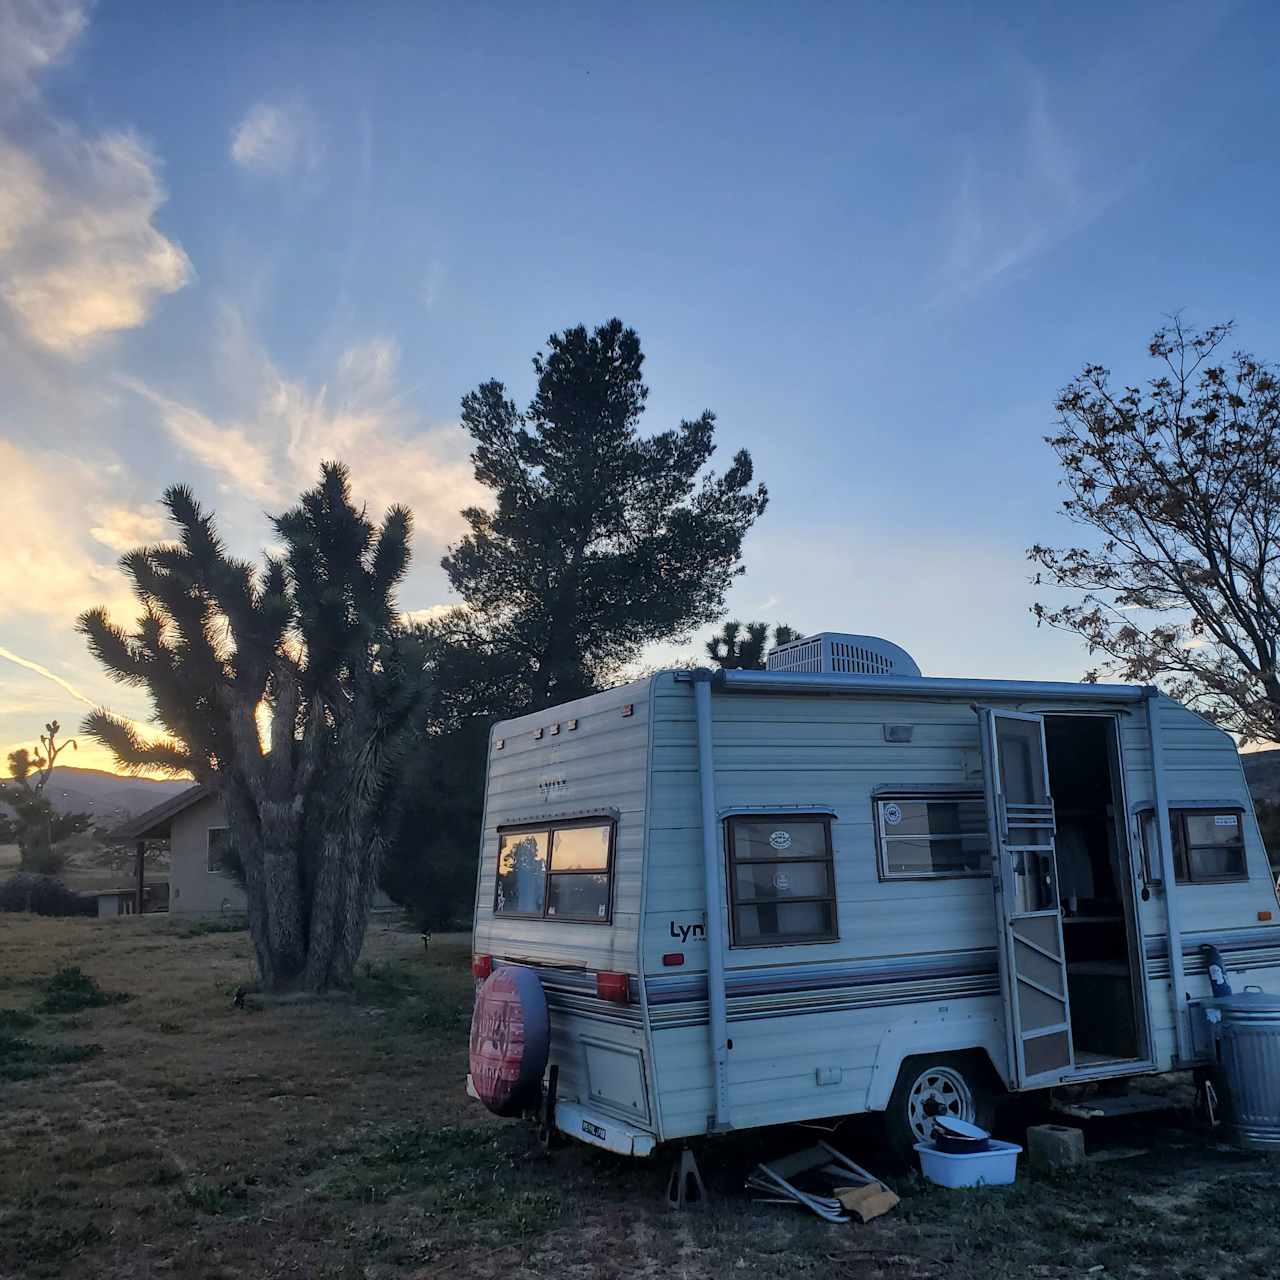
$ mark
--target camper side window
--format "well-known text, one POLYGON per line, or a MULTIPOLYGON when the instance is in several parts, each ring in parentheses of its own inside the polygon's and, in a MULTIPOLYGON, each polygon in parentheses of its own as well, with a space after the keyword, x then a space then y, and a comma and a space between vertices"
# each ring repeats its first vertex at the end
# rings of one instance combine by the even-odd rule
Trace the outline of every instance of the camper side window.
POLYGON ((1198 883, 1248 879, 1244 842, 1243 811, 1239 809, 1175 809, 1170 812, 1176 878, 1179 883, 1198 883))
POLYGON ((876 830, 882 880, 989 875, 991 864, 985 801, 979 794, 940 797, 900 796, 877 798, 875 804, 876 830))
POLYGON ((515 915, 598 923, 609 922, 611 855, 614 824, 606 819, 553 824, 532 829, 500 831, 494 914, 515 915))
POLYGON ((751 815, 726 818, 733 945, 740 947, 830 941, 838 939, 830 817, 825 815, 751 815))

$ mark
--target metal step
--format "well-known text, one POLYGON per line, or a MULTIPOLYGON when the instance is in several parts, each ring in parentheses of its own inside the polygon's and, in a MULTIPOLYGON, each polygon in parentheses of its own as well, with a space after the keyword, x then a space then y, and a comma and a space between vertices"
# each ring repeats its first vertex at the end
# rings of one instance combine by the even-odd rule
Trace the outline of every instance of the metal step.
POLYGON ((1110 1118, 1171 1110, 1175 1108, 1175 1103, 1169 1096, 1154 1094, 1132 1092, 1118 1095, 1098 1095, 1085 1099, 1064 1099, 1051 1095, 1050 1108, 1056 1112, 1079 1119, 1110 1118))

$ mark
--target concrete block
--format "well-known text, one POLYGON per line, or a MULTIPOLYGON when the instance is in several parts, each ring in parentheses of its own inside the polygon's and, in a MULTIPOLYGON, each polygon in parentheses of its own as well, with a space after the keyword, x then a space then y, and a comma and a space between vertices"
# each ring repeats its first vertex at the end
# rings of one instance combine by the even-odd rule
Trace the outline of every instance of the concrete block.
POLYGON ((1030 1127, 1027 1132, 1027 1148, 1030 1167, 1037 1171, 1058 1171, 1082 1166, 1086 1160, 1083 1130, 1054 1123, 1030 1127))

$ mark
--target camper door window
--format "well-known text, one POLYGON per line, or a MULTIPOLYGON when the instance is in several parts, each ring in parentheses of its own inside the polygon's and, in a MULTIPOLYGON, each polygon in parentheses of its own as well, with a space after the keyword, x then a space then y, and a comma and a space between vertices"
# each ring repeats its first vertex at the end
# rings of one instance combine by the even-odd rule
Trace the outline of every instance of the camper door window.
POLYGON ((607 820, 588 820, 500 831, 494 914, 601 923, 609 921, 611 860, 614 824, 607 820))
POLYGON ((749 815, 725 819, 734 946, 766 946, 810 942, 834 941, 838 938, 830 818, 824 815, 749 815))
POLYGON ((875 811, 881 879, 906 879, 990 875, 990 849, 985 802, 980 795, 967 796, 926 797, 905 795, 876 798, 875 811))
POLYGON ((1248 879, 1244 842, 1243 810, 1224 809, 1174 809, 1170 813, 1176 875, 1178 883, 1217 882, 1248 879))

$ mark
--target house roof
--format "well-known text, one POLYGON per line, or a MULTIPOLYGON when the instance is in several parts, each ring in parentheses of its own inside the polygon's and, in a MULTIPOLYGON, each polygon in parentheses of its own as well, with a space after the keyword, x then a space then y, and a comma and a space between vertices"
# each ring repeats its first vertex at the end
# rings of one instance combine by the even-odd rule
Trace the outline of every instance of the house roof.
POLYGON ((175 795, 130 820, 115 830, 115 836, 121 840, 169 839, 172 819, 189 807, 215 794, 202 785, 197 784, 175 795))

